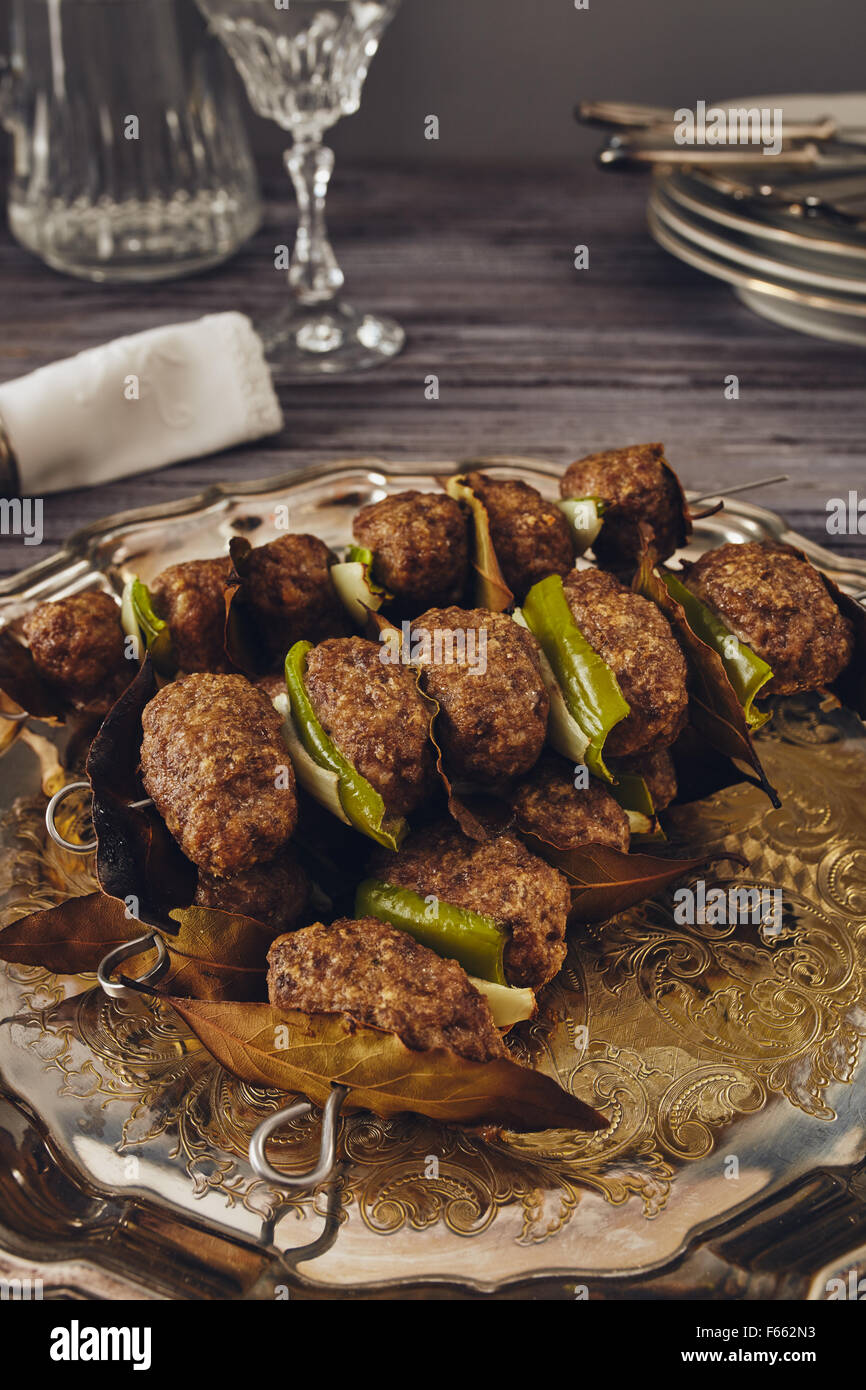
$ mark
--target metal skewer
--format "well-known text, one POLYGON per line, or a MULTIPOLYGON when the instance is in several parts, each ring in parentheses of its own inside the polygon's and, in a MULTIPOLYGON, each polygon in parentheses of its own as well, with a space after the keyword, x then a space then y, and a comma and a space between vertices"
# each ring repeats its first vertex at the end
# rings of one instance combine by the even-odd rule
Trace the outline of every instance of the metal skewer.
MULTIPOLYGON (((56 811, 61 802, 73 792, 81 790, 92 790, 89 781, 79 781, 67 785, 54 794, 48 803, 45 814, 45 821, 48 834, 59 847, 74 854, 84 855, 96 851, 98 839, 83 843, 68 841, 56 827, 56 811)), ((139 810, 153 804, 151 797, 127 803, 127 809, 139 810)))
POLYGON ((52 840, 61 848, 71 853, 79 855, 87 855, 96 850, 98 842, 95 836, 91 841, 75 843, 67 840, 57 828, 55 821, 56 811, 60 804, 72 793, 83 790, 91 791, 90 783, 86 781, 79 781, 65 785, 51 797, 46 808, 45 817, 46 829, 52 840))
MULTIPOLYGON (((319 1158, 313 1169, 304 1174, 287 1175, 273 1168, 265 1158, 265 1145, 271 1134, 288 1120, 310 1113, 313 1106, 308 1102, 296 1102, 268 1117, 254 1130, 249 1147, 250 1163, 257 1175, 277 1186, 293 1188, 315 1187, 325 1181, 335 1167, 337 1122, 348 1088, 334 1084, 323 1111, 319 1158)), ((142 935, 113 949, 103 957, 97 970, 97 980, 103 991, 112 999, 124 999, 131 992, 146 992, 164 973, 169 963, 169 956, 161 934, 155 930, 149 930, 142 935), (146 973, 134 980, 124 975, 113 978, 116 969, 123 961, 151 949, 156 949, 157 961, 146 973)), ((82 844, 69 841, 56 829, 55 814, 60 803, 75 791, 91 790, 89 781, 80 781, 66 785, 53 795, 46 808, 45 821, 49 835, 61 848, 78 855, 88 854, 97 848, 97 839, 82 844)), ((131 809, 141 809, 153 803, 149 797, 129 804, 131 809)))
POLYGON ((334 1084, 323 1109, 320 1147, 318 1161, 314 1168, 303 1174, 286 1174, 274 1168, 265 1157, 265 1146, 268 1138, 287 1121, 309 1114, 313 1108, 309 1102, 297 1102, 272 1114, 259 1124, 251 1137, 248 1151, 250 1164, 257 1176, 279 1187, 306 1188, 318 1185, 329 1177, 336 1163, 336 1144, 337 1122, 342 1104, 349 1090, 341 1084, 334 1084))
POLYGON ((11 713, 4 710, 0 709, 0 718, 13 723, 23 723, 31 716, 25 711, 21 711, 16 714, 11 713))
POLYGON ((754 480, 720 490, 706 493, 696 497, 688 498, 689 505, 698 504, 704 501, 723 498, 749 490, 789 480, 789 475, 775 475, 775 476, 754 480))
POLYGON ((130 991, 136 991, 153 984, 162 976, 169 962, 168 953, 160 933, 156 931, 150 931, 112 950, 101 961, 97 971, 97 980, 104 992, 112 998, 121 999, 127 996, 130 991), (124 960, 137 955, 154 947, 157 953, 156 963, 143 975, 134 980, 122 975, 116 980, 112 979, 113 970, 124 960))

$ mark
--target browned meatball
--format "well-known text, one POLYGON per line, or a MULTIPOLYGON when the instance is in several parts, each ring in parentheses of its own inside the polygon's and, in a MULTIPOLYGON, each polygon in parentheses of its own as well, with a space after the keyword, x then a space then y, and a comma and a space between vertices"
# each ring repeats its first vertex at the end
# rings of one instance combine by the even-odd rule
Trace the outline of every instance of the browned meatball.
POLYGON ((654 604, 623 586, 612 574, 593 569, 576 570, 563 581, 565 594, 575 619, 585 638, 612 670, 629 705, 631 713, 613 728, 604 747, 611 756, 651 752, 671 745, 683 727, 687 717, 687 669, 685 659, 665 617, 654 604))
POLYGON ((455 961, 443 959, 405 933, 369 916, 360 920, 340 919, 330 926, 318 923, 276 940, 269 951, 268 989, 270 1002, 277 1008, 343 1014, 363 1026, 378 1028, 397 1035, 412 1051, 447 1048, 470 1060, 483 1062, 508 1055, 486 1001, 455 961))
POLYGON ((450 772, 486 785, 527 773, 539 756, 546 736, 549 699, 541 673, 536 639, 504 614, 452 607, 427 611, 412 626, 413 653, 422 668, 425 691, 440 704, 434 728, 450 772))
POLYGON ((234 875, 275 857, 293 834, 297 818, 294 778, 280 733, 281 720, 266 696, 241 676, 203 673, 186 676, 163 688, 145 708, 142 717, 141 772, 147 792, 186 856, 199 868, 218 876, 234 875))
POLYGON ((521 481, 493 479, 482 473, 472 472, 467 477, 468 483, 487 511, 494 548, 505 581, 520 602, 534 583, 553 572, 565 576, 574 564, 574 549, 572 533, 568 520, 555 504, 546 500, 536 489, 521 481))
POLYGON ((433 895, 443 902, 491 916, 509 933, 504 955, 505 976, 512 986, 538 988, 558 974, 566 954, 565 932, 571 897, 568 882, 560 872, 530 852, 517 836, 507 833, 482 843, 468 839, 451 822, 416 832, 407 839, 398 854, 378 849, 371 859, 371 872, 381 880, 426 896, 433 895))
POLYGON ((666 808, 676 797, 678 788, 675 767, 672 757, 667 749, 661 749, 653 753, 618 759, 614 769, 615 774, 620 772, 637 775, 643 778, 652 798, 654 810, 657 812, 666 808))
POLYGON ((629 820, 626 813, 600 781, 590 777, 587 787, 576 786, 572 764, 553 754, 546 754, 535 767, 529 777, 517 787, 511 799, 521 831, 528 832, 558 848, 567 850, 589 844, 598 844, 628 851, 630 840, 629 820))
POLYGON ((272 701, 279 695, 286 695, 286 684, 284 670, 275 671, 256 678, 253 683, 257 689, 261 690, 272 701))
POLYGON ((244 597, 255 617, 259 633, 271 657, 282 661, 290 647, 298 640, 318 641, 328 637, 347 635, 352 631, 352 625, 331 580, 330 569, 338 557, 316 536, 304 534, 288 534, 262 546, 253 548, 243 562, 244 597))
POLYGON ((854 645, 853 626, 836 605, 817 570, 792 547, 774 542, 729 543, 707 552, 688 569, 684 577, 688 588, 773 669, 773 678, 761 693, 786 695, 820 688, 834 681, 851 660, 854 645))
POLYGON ((374 553, 374 577, 393 594, 403 608, 418 608, 459 601, 466 586, 468 574, 468 519, 460 504, 444 493, 425 493, 405 491, 363 507, 353 521, 353 534, 357 543, 374 553))
POLYGON ((219 877, 199 869, 194 903, 199 906, 215 908, 225 912, 254 918, 277 932, 285 932, 297 924, 308 907, 310 895, 310 881, 292 849, 287 849, 271 860, 227 877, 219 877))
POLYGON ((225 622, 225 593, 231 571, 231 561, 226 557, 184 562, 169 567, 160 573, 149 585, 155 611, 169 626, 174 654, 181 672, 207 671, 221 673, 230 669, 224 646, 225 622))
POLYGON ((23 628, 37 670, 71 704, 78 707, 96 705, 107 710, 136 673, 137 665, 124 659, 124 637, 118 604, 105 592, 89 592, 39 605, 25 620, 23 628))
POLYGON ((639 522, 644 522, 651 528, 659 560, 664 560, 685 543, 690 530, 683 496, 678 480, 664 458, 664 446, 659 442, 608 450, 588 456, 570 465, 561 481, 562 497, 599 497, 605 504, 602 529, 592 547, 598 563, 606 569, 634 569, 640 550, 639 522))
POLYGON ((359 637, 327 640, 308 652, 304 686, 320 723, 350 764, 381 794, 390 815, 409 815, 432 790, 434 774, 433 750, 429 738, 430 713, 418 691, 415 675, 409 666, 382 660, 385 648, 359 637))

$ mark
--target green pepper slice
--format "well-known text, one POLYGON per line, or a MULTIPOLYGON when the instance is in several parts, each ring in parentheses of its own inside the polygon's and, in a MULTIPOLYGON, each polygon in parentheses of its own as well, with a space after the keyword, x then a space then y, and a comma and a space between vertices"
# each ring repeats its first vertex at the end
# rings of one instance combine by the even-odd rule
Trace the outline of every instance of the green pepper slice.
POLYGON ((443 957, 456 960, 469 975, 497 984, 506 985, 503 958, 506 935, 491 917, 439 901, 436 897, 425 898, 410 890, 373 879, 362 881, 357 890, 355 909, 357 917, 373 916, 405 931, 420 943, 443 957))
POLYGON ((365 568, 365 581, 371 593, 385 601, 389 600, 393 597, 384 585, 378 582, 374 576, 374 554, 370 549, 352 545, 348 549, 346 555, 346 563, 359 563, 365 568))
POLYGON ((373 562, 373 553, 369 548, 361 547, 353 544, 348 547, 346 554, 346 562, 353 563, 360 563, 371 569, 373 562))
POLYGON ((666 840, 664 832, 656 822, 656 813, 652 795, 644 777, 635 773, 624 773, 616 769, 614 773, 616 780, 610 790, 615 800, 628 814, 632 835, 639 835, 658 840, 666 840))
POLYGON ((614 797, 623 809, 644 815, 652 819, 655 815, 653 799, 645 779, 637 773, 624 773, 616 771, 616 783, 611 789, 614 797))
POLYGON ((285 674, 293 721, 301 741, 311 758, 323 769, 336 773, 339 779, 339 798, 347 816, 356 829, 386 848, 397 850, 409 829, 404 818, 388 816, 383 799, 375 789, 347 760, 327 734, 315 714, 304 684, 307 655, 313 644, 302 640, 293 645, 286 657, 285 674))
POLYGON ((576 623, 564 593, 561 575, 551 575, 533 585, 521 609, 527 624, 540 643, 564 696, 570 713, 587 737, 586 764, 593 775, 612 783, 613 778, 603 759, 603 747, 609 731, 630 713, 630 708, 612 671, 590 645, 576 623))
POLYGON ((154 666, 160 675, 170 678, 175 674, 177 667, 169 625, 155 614, 150 590, 136 576, 128 582, 124 595, 129 604, 134 622, 144 639, 146 648, 152 658, 154 666))
POLYGON ((736 637, 725 624, 672 573, 661 573, 669 594, 682 606, 691 630, 720 656, 729 680, 742 706, 749 729, 757 730, 770 718, 770 714, 755 709, 753 703, 761 689, 772 679, 773 671, 750 647, 736 637))

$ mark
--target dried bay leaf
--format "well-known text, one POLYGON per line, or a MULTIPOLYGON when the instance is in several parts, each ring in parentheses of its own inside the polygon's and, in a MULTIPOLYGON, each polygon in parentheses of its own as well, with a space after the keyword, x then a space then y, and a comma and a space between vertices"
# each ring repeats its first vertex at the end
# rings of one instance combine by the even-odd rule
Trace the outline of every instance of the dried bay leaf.
MULTIPOLYGON (((275 932, 253 919, 204 906, 172 911, 171 918, 177 930, 160 932, 169 954, 169 966, 157 984, 156 992, 205 999, 259 1000, 266 996, 267 951, 275 932)), ((146 926, 128 913, 124 902, 100 892, 72 899, 21 919, 0 932, 0 959, 27 965, 37 965, 60 975, 95 972, 106 953, 144 934, 146 926)), ((135 980, 155 963, 152 947, 123 962, 122 973, 135 980)))
POLYGON ((215 1059, 241 1079, 253 1084, 306 1095, 315 1103, 323 1106, 334 1083, 348 1086, 347 1108, 368 1110, 385 1117, 411 1111, 446 1123, 473 1124, 488 1122, 527 1132, 556 1128, 598 1130, 607 1123, 591 1106, 571 1095, 548 1076, 505 1058, 484 1063, 465 1060, 445 1047, 422 1052, 410 1050, 394 1034, 355 1024, 340 1014, 311 1014, 280 1010, 266 1004, 208 1003, 171 999, 172 1005, 215 1059))
POLYGON ((135 806, 147 796, 139 775, 139 760, 142 737, 141 720, 143 709, 156 692, 155 671, 149 654, 132 683, 109 712, 90 748, 86 768, 93 794, 93 823, 98 842, 96 861, 98 882, 105 893, 123 900, 131 896, 138 899, 138 917, 144 922, 162 926, 170 909, 190 904, 195 890, 196 870, 181 852, 153 805, 135 806))
POLYGON ((589 844, 570 849, 557 847, 528 832, 522 832, 528 847, 564 874, 572 887, 572 921, 603 922, 653 896, 682 877, 714 860, 725 858, 744 864, 742 857, 733 853, 708 854, 682 859, 626 852, 607 845, 589 844))
POLYGON ((0 629, 0 689, 19 707, 33 717, 62 722, 70 708, 58 691, 50 686, 39 672, 28 648, 18 641, 14 633, 14 625, 8 624, 0 629))
POLYGON ((142 934, 144 929, 141 923, 128 916, 124 903, 98 892, 68 900, 56 906, 33 913, 14 922, 0 931, 0 959, 20 964, 40 966, 58 974, 78 974, 96 971, 103 957, 110 951, 142 934))
POLYGON ((445 490, 454 500, 464 503, 469 509, 473 532, 472 565, 474 576, 473 606, 495 612, 503 612, 514 604, 514 596, 503 576, 493 542, 487 509, 472 489, 465 474, 457 474, 443 482, 445 490))

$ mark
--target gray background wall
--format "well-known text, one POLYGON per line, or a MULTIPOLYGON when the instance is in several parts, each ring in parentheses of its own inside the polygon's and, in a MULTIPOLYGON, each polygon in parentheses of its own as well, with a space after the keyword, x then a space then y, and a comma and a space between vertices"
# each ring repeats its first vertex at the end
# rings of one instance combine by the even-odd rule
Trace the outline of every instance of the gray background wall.
POLYGON ((589 10, 576 12, 572 0, 404 0, 370 72, 363 109, 338 131, 340 146, 347 154, 388 159, 513 163, 570 161, 577 150, 591 151, 598 143, 598 133, 577 131, 570 111, 579 98, 616 98, 693 107, 695 100, 791 91, 862 90, 866 85, 866 12, 862 0, 589 0, 589 10), (440 115, 440 142, 423 142, 423 118, 429 111, 440 115))
MULTIPOLYGON (((592 151, 599 138, 574 126, 570 111, 579 97, 615 97, 692 106, 695 100, 796 90, 851 90, 866 87, 866 15, 862 0, 589 0, 589 10, 576 11, 572 0, 404 0, 370 72, 361 112, 338 126, 333 141, 341 156, 359 160, 517 165, 531 163, 563 164, 592 151), (430 112, 440 116, 440 141, 423 140, 423 120, 430 112)), ((285 141, 278 129, 251 116, 256 142, 268 166, 285 141)), ((0 34, 4 34, 12 0, 0 0, 0 34)), ((192 0, 179 0, 190 12, 188 23, 199 23, 192 0)))

